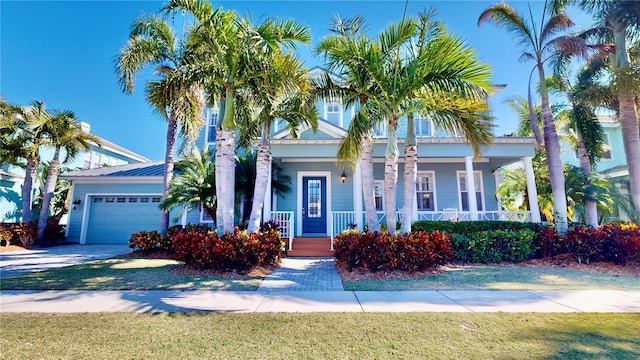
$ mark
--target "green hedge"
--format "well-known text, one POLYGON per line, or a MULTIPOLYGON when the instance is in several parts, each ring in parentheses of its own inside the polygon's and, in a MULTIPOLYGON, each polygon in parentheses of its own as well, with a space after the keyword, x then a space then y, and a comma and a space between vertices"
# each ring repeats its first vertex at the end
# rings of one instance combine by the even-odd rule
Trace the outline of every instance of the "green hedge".
POLYGON ((529 223, 506 221, 430 221, 419 221, 412 223, 412 231, 423 231, 431 233, 432 232, 437 231, 450 234, 462 234, 462 235, 487 231, 494 231, 498 230, 507 231, 513 231, 530 230, 537 233, 548 227, 547 225, 538 223, 529 223))

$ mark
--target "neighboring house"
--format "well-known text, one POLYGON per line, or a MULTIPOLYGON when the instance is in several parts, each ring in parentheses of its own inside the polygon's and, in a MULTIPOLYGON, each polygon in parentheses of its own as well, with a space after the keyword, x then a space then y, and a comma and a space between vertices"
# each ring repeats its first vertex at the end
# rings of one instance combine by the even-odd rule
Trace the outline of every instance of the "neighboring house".
MULTIPOLYGON (((283 197, 272 196, 269 188, 265 201, 265 219, 274 219, 280 223, 283 237, 320 236, 330 237, 347 228, 347 223, 355 223, 361 229, 364 223, 364 210, 359 163, 353 172, 344 170, 336 165, 336 153, 341 139, 345 134, 355 110, 343 107, 339 101, 328 100, 317 102, 320 119, 317 133, 305 127, 298 130, 298 139, 291 138, 288 131, 276 122, 273 129, 271 142, 273 159, 292 180, 292 192, 283 197)), ((530 204, 531 212, 502 212, 495 194, 497 186, 497 169, 508 164, 524 161, 527 177, 535 192, 535 182, 530 160, 535 155, 534 140, 530 138, 496 137, 493 144, 485 149, 479 159, 474 160, 472 150, 463 137, 438 132, 427 118, 417 122, 419 164, 416 187, 415 220, 503 220, 540 221, 537 204, 530 204), (476 208, 470 208, 472 193, 476 201, 476 208)), ((125 243, 133 231, 158 229, 159 225, 159 211, 152 201, 161 195, 162 167, 160 162, 70 173, 61 177, 73 180, 73 198, 82 200, 80 205, 72 211, 68 229, 68 240, 82 243, 113 242, 125 243), (135 209, 144 209, 144 218, 134 218, 137 213, 135 209), (156 212, 147 218, 147 212, 156 212)), ((375 196, 380 220, 384 215, 383 203, 384 155, 386 143, 386 129, 380 127, 376 132, 374 155, 375 196)), ((207 109, 206 114, 207 123, 196 144, 200 149, 215 149, 215 131, 218 119, 217 109, 207 109)), ((180 224, 214 222, 200 209, 192 209, 181 219, 180 224)), ((399 165, 398 206, 401 206, 403 165, 401 157, 399 165)), ((399 146, 402 153, 405 129, 399 129, 399 146)), ((322 69, 314 68, 309 71, 311 76, 319 76, 322 69)))
MULTIPOLYGON (((91 144, 88 150, 80 152, 73 161, 62 165, 64 167, 72 169, 91 169, 106 166, 112 166, 136 163, 150 162, 147 158, 99 137, 101 145, 91 144)), ((21 221, 22 202, 21 198, 22 186, 24 182, 24 169, 18 167, 3 165, 0 169, 0 221, 5 222, 17 222, 21 221)), ((53 156, 53 150, 49 148, 41 148, 40 153, 41 161, 49 161, 53 156)), ((81 121, 79 124, 85 132, 90 132, 90 124, 81 121)), ((66 219, 64 218, 60 221, 64 224, 66 219)), ((34 184, 34 191, 38 185, 34 184)))
MULTIPOLYGON (((620 193, 624 196, 630 197, 629 169, 628 169, 622 136, 622 129, 616 115, 598 115, 598 119, 603 129, 605 135, 604 140, 606 148, 603 156, 596 165, 596 172, 606 177, 619 189, 620 193)), ((579 166, 579 161, 577 157, 577 152, 566 142, 562 142, 563 149, 562 154, 563 163, 569 164, 575 166, 579 166)), ((629 221, 630 217, 620 208, 618 213, 619 219, 617 220, 629 221)))

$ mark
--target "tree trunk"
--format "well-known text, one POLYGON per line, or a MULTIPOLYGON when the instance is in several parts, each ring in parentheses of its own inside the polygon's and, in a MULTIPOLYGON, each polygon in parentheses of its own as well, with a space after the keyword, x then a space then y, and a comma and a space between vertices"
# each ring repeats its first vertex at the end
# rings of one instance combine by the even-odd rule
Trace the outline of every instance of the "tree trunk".
POLYGON ((404 167, 404 184, 403 205, 401 225, 401 234, 407 234, 411 232, 411 224, 413 220, 413 215, 417 172, 417 142, 415 136, 414 120, 412 115, 408 115, 407 134, 405 144, 404 167))
POLYGON ((217 217, 221 220, 217 226, 220 234, 227 232, 232 233, 234 229, 234 217, 235 193, 234 189, 235 177, 235 164, 234 160, 235 154, 235 130, 223 129, 217 132, 217 144, 219 147, 216 151, 216 171, 219 166, 219 179, 216 178, 218 206, 218 212, 217 217))
POLYGON ((549 170, 550 182, 552 190, 554 211, 554 220, 556 231, 565 236, 568 230, 567 207, 566 193, 563 166, 560 155, 560 148, 559 141, 551 109, 549 103, 548 93, 545 84, 545 78, 543 66, 539 62, 538 70, 542 96, 541 97, 542 106, 543 128, 545 148, 549 170))
POLYGON ((397 186, 398 160, 397 133, 397 119, 392 119, 389 124, 388 137, 388 142, 385 157, 385 168, 384 191, 384 201, 387 229, 390 234, 394 235, 396 231, 396 196, 397 186))
POLYGON ((368 232, 380 232, 380 226, 376 210, 375 201, 374 179, 373 170, 373 163, 372 144, 371 131, 369 131, 362 141, 361 148, 361 155, 360 159, 361 167, 361 173, 363 197, 364 201, 367 227, 368 227, 368 232))
MULTIPOLYGON (((173 176, 174 164, 175 140, 175 136, 177 125, 177 123, 172 110, 171 112, 167 128, 166 141, 166 147, 164 168, 163 181, 162 198, 165 199, 169 190, 169 184, 173 176)), ((169 227, 169 211, 165 210, 161 210, 160 227, 160 232, 162 235, 166 235, 169 227)))
MULTIPOLYGON (((595 196, 591 188, 590 180, 586 182, 587 188, 585 192, 584 202, 585 214, 585 222, 587 226, 597 227, 598 225, 597 207, 593 197, 595 196)), ((578 153, 580 166, 582 173, 590 179, 592 171, 591 164, 584 139, 582 136, 578 135, 578 153)))
POLYGON ((640 218, 640 131, 638 121, 638 115, 634 97, 631 86, 630 66, 625 39, 626 29, 620 25, 614 26, 614 34, 616 50, 616 61, 619 74, 618 78, 619 88, 618 92, 619 108, 619 119, 621 124, 622 136, 629 174, 630 189, 632 202, 635 210, 636 220, 640 218))
POLYGON ((57 183, 60 166, 59 158, 60 154, 60 148, 56 147, 54 155, 49 167, 49 170, 45 184, 40 214, 37 226, 37 242, 42 243, 45 231, 49 217, 49 213, 51 201, 57 183))
MULTIPOLYGON (((247 228, 249 232, 257 232, 259 229, 262 216, 262 209, 267 188, 269 178, 271 175, 271 170, 272 156, 270 146, 267 140, 259 145, 257 150, 256 171, 256 177, 254 190, 253 203, 251 214, 247 228)), ((263 132, 264 136, 268 136, 268 132, 263 132)))
POLYGON ((22 224, 26 224, 33 220, 32 207, 33 180, 37 177, 38 159, 27 159, 27 165, 23 184, 22 193, 22 224))

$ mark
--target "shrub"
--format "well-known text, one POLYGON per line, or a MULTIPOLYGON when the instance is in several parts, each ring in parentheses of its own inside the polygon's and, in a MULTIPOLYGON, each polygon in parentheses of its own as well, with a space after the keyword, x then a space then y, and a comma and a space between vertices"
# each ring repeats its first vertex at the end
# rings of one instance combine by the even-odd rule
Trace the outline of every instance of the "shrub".
POLYGON ((599 228, 604 232, 606 239, 603 244, 603 256, 605 260, 611 260, 621 265, 625 265, 629 263, 640 262, 640 228, 634 224, 607 224, 599 228))
POLYGON ((409 235, 405 235, 393 237, 387 232, 361 233, 355 230, 348 230, 335 237, 334 242, 336 261, 349 269, 360 268, 371 271, 386 270, 420 271, 440 265, 447 259, 453 256, 452 246, 448 235, 439 233, 414 232, 409 235))
POLYGON ((145 231, 140 231, 132 234, 129 240, 129 247, 147 253, 160 248, 160 244, 163 237, 155 230, 149 232, 145 231))
POLYGON ((548 227, 547 225, 538 223, 531 223, 507 221, 460 221, 456 222, 448 221, 418 221, 411 224, 414 231, 423 231, 431 233, 435 231, 451 234, 468 234, 481 232, 485 231, 504 230, 518 231, 523 230, 529 230, 537 232, 548 227))
POLYGON ((251 233, 235 228, 234 233, 226 233, 221 236, 217 235, 216 231, 204 226, 187 226, 184 230, 177 231, 173 237, 173 247, 177 259, 187 264, 201 268, 225 271, 242 271, 247 270, 257 265, 268 265, 276 262, 283 247, 279 232, 271 228, 263 232, 251 233))
POLYGON ((537 258, 541 258, 552 257, 557 255, 562 254, 567 252, 565 239, 553 228, 547 228, 540 230, 535 238, 534 243, 537 250, 535 255, 537 258))
POLYGON ((17 239, 21 242, 22 246, 28 247, 33 245, 36 239, 37 235, 37 224, 35 221, 31 221, 26 224, 15 224, 13 227, 13 231, 17 239))
POLYGON ((65 226, 60 224, 58 220, 49 218, 46 225, 42 242, 43 243, 39 245, 51 245, 61 243, 65 241, 65 226))
POLYGON ((17 241, 15 234, 11 228, 13 224, 10 224, 0 223, 0 246, 8 246, 15 241, 17 241))
POLYGON ((588 264, 592 261, 597 260, 601 260, 603 257, 603 245, 608 235, 602 230, 587 226, 578 226, 569 230, 565 241, 567 250, 571 254, 575 257, 578 262, 588 264))
POLYGON ((453 243, 455 247, 455 252, 459 260, 470 262, 485 263, 500 263, 503 261, 508 261, 521 262, 531 257, 535 252, 536 248, 534 242, 534 238, 536 233, 527 229, 518 231, 504 230, 487 231, 466 236, 460 235, 456 236, 453 243))

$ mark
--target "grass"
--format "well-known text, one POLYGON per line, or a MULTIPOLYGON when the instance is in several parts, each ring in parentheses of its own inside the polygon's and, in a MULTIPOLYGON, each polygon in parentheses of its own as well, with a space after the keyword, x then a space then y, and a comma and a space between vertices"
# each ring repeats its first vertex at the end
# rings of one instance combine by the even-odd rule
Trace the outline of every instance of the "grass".
POLYGON ((604 274, 562 269, 508 266, 473 265, 455 268, 440 274, 411 279, 371 280, 343 280, 345 290, 361 291, 404 290, 583 290, 587 289, 596 290, 632 290, 640 288, 640 277, 604 274))
POLYGON ((2 358, 25 359, 112 359, 121 358, 142 359, 146 358, 217 359, 381 359, 388 358, 413 359, 632 359, 640 352, 640 314, 504 314, 403 313, 219 314, 180 314, 172 313, 150 314, 110 313, 62 314, 1 313, 0 320, 2 358))
POLYGON ((173 274, 171 270, 178 266, 179 262, 173 260, 157 259, 121 258, 94 261, 82 264, 0 279, 0 289, 5 290, 212 290, 245 291, 256 290, 262 281, 261 277, 252 276, 224 277, 194 276, 173 274))

